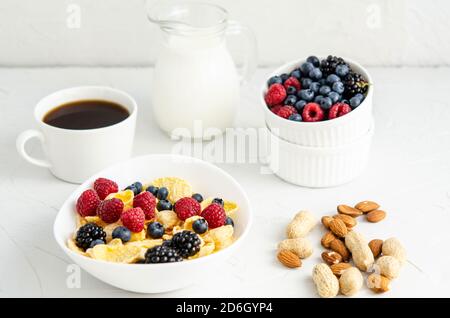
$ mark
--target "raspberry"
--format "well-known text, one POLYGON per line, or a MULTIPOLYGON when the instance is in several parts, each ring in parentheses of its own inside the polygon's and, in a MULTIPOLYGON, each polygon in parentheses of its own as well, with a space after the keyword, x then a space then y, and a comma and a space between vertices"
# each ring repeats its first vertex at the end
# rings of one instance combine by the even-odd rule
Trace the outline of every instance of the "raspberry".
POLYGON ((226 214, 224 208, 219 205, 219 204, 215 203, 211 204, 202 211, 201 215, 208 223, 208 225, 210 229, 219 227, 224 225, 226 220, 226 214))
POLYGON ((274 114, 278 114, 276 113, 284 106, 280 105, 276 105, 271 108, 270 109, 274 114))
POLYGON ((328 119, 332 119, 343 116, 344 115, 350 112, 351 112, 351 108, 348 104, 344 103, 336 103, 336 104, 332 106, 329 112, 328 119))
POLYGON ((124 226, 133 232, 140 232, 144 229, 145 215, 142 209, 138 207, 137 208, 133 208, 126 211, 122 213, 121 220, 124 226))
POLYGON ((283 85, 277 83, 270 86, 268 91, 265 96, 265 100, 268 106, 273 106, 282 103, 286 97, 286 90, 283 86, 283 85))
POLYGON ((290 86, 292 86, 296 88, 296 90, 300 90, 301 89, 301 85, 297 78, 291 76, 284 82, 284 86, 286 89, 290 86))
POLYGON ((133 202, 133 206, 134 208, 138 207, 142 209, 144 213, 147 220, 149 220, 155 217, 156 199, 154 195, 147 191, 145 191, 134 197, 133 202))
POLYGON ((80 196, 77 201, 76 206, 77 211, 80 215, 84 217, 89 216, 95 216, 96 214, 96 210, 100 202, 98 195, 94 190, 90 189, 89 190, 85 190, 80 196))
POLYGON ((314 122, 323 120, 324 116, 324 113, 319 104, 315 103, 310 103, 306 104, 303 110, 302 115, 303 121, 308 122, 314 122))
POLYGON ((117 183, 111 180, 104 178, 98 178, 94 183, 94 189, 97 193, 100 199, 103 200, 111 193, 114 193, 119 191, 117 183))
POLYGON ((284 118, 289 118, 289 116, 295 113, 297 113, 296 109, 292 106, 284 106, 280 108, 276 114, 281 117, 284 118))
POLYGON ((124 206, 123 202, 119 199, 115 198, 108 200, 101 201, 97 208, 97 215, 106 223, 113 223, 119 220, 123 210, 124 206))
POLYGON ((201 214, 201 207, 199 203, 194 199, 190 197, 185 197, 180 199, 176 202, 174 206, 174 210, 176 213, 179 219, 183 221, 190 217, 201 214))

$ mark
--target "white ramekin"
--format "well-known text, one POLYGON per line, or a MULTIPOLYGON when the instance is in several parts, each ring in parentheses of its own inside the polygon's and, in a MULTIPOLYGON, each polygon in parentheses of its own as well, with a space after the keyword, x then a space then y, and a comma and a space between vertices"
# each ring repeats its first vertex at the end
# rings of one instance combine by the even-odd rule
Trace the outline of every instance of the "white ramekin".
POLYGON ((269 168, 278 176, 284 180, 297 185, 316 188, 337 186, 349 182, 359 176, 366 166, 368 161, 372 137, 374 133, 373 121, 366 132, 356 140, 349 144, 337 147, 307 147, 294 144, 287 142, 276 136, 268 129, 268 143, 267 147, 268 155, 266 159, 269 163, 269 168))
POLYGON ((295 144, 310 147, 334 147, 350 143, 354 141, 364 134, 370 128, 373 118, 372 113, 373 83, 369 73, 359 64, 349 59, 345 58, 346 62, 350 65, 352 69, 361 74, 370 83, 366 97, 360 106, 344 116, 331 120, 316 122, 297 122, 288 120, 275 115, 267 106, 264 100, 264 97, 267 91, 267 79, 275 75, 279 75, 283 73, 289 73, 300 66, 305 60, 299 60, 287 63, 277 69, 268 76, 262 86, 260 98, 260 103, 263 109, 267 126, 271 129, 274 134, 287 141, 295 144))

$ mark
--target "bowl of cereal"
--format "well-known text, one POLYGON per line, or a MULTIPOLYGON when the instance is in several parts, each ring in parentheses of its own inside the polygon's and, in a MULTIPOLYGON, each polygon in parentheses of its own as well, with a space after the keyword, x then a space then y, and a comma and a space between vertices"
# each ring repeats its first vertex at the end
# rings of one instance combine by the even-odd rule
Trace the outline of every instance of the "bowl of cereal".
POLYGON ((179 289, 194 283, 200 275, 216 264, 223 262, 235 252, 247 235, 252 220, 249 201, 243 188, 228 174, 216 166, 198 159, 175 155, 147 155, 134 158, 112 166, 91 177, 76 189, 63 204, 54 222, 54 236, 59 246, 76 264, 95 277, 113 286, 134 292, 157 293, 179 289))

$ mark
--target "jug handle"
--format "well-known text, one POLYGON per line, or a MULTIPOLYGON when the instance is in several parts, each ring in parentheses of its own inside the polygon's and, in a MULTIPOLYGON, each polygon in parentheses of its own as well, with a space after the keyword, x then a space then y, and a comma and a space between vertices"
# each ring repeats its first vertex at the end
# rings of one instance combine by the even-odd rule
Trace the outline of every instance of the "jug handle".
POLYGON ((240 76, 240 80, 241 84, 248 82, 254 73, 256 69, 257 65, 257 47, 256 38, 252 30, 248 27, 236 21, 229 21, 226 31, 227 35, 242 35, 246 39, 245 43, 245 50, 246 54, 244 62, 240 76))

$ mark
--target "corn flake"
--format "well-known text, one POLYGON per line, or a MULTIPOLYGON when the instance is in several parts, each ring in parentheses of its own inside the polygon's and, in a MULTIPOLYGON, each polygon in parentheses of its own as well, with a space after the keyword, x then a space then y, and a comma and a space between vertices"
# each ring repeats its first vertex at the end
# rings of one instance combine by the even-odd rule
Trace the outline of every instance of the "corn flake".
POLYGON ((69 249, 80 254, 85 256, 87 255, 82 249, 78 247, 73 239, 69 239, 67 243, 69 249))
POLYGON ((170 230, 174 228, 176 226, 180 225, 181 221, 178 219, 177 215, 174 211, 168 210, 164 210, 166 211, 160 211, 156 213, 156 220, 163 225, 166 230, 170 230))
POLYGON ((211 243, 204 244, 200 249, 198 253, 193 256, 189 257, 189 259, 194 259, 212 254, 215 250, 215 246, 214 242, 209 242, 211 243))
POLYGON ((180 199, 184 197, 192 197, 192 188, 190 184, 186 181, 180 178, 172 177, 163 177, 165 178, 160 178, 153 181, 152 184, 157 187, 165 187, 169 190, 168 200, 174 203, 180 199))
POLYGON ((132 208, 133 206, 134 192, 131 190, 125 190, 115 193, 110 193, 106 198, 106 199, 110 199, 115 198, 119 199, 123 202, 124 206, 124 210, 126 210, 132 208))
POLYGON ((121 263, 133 263, 141 258, 141 248, 137 246, 129 245, 123 245, 120 239, 114 239, 108 244, 100 244, 93 247, 87 250, 87 254, 94 259, 107 261, 121 263), (112 244, 110 243, 115 242, 112 244))
POLYGON ((229 240, 232 239, 233 234, 234 230, 232 225, 226 225, 210 230, 208 234, 214 242, 216 246, 216 249, 221 249, 229 245, 230 244, 229 240))
POLYGON ((131 235, 130 242, 139 241, 141 241, 145 239, 146 237, 146 231, 145 229, 140 232, 131 232, 131 235))

